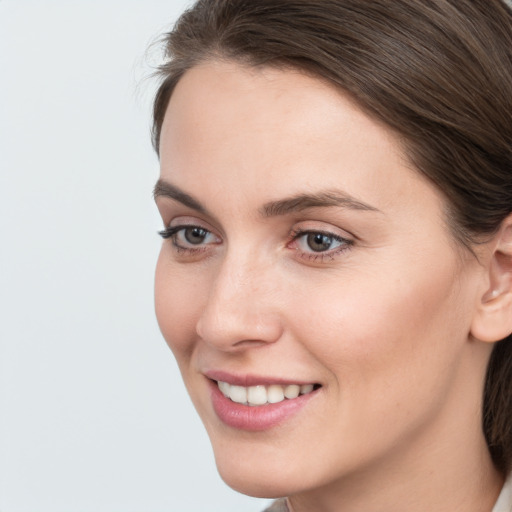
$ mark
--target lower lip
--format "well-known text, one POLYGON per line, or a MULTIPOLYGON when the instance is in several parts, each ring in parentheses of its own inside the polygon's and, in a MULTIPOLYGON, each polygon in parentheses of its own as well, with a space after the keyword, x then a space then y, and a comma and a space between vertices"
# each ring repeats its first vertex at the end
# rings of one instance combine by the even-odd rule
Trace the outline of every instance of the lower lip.
POLYGON ((236 429, 248 431, 262 431, 270 429, 282 423, 298 413, 317 392, 315 391, 298 397, 294 399, 286 399, 278 403, 259 406, 250 406, 233 402, 222 393, 217 386, 216 382, 210 381, 212 402, 214 410, 221 421, 227 425, 236 429))

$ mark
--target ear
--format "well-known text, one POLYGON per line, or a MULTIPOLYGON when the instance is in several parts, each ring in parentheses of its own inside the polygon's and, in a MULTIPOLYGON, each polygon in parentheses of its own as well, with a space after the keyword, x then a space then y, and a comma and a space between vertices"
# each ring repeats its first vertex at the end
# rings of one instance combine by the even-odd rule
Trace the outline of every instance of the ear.
POLYGON ((491 250, 490 256, 486 263, 486 269, 489 279, 489 287, 481 297, 477 312, 472 322, 471 333, 478 340, 486 342, 495 342, 505 338, 512 333, 512 214, 503 221, 499 231, 488 244, 491 250))

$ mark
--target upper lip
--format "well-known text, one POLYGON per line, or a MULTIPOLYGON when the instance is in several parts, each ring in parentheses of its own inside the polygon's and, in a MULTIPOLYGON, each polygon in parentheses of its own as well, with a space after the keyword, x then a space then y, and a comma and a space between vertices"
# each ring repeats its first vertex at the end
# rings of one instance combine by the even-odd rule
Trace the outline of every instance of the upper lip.
POLYGON ((219 370, 209 370, 202 373, 208 378, 215 381, 225 382, 232 385, 237 385, 246 387, 259 385, 263 385, 267 386, 272 385, 287 385, 294 384, 298 385, 313 384, 317 384, 313 381, 307 381, 298 379, 278 377, 264 376, 252 374, 237 374, 219 370))

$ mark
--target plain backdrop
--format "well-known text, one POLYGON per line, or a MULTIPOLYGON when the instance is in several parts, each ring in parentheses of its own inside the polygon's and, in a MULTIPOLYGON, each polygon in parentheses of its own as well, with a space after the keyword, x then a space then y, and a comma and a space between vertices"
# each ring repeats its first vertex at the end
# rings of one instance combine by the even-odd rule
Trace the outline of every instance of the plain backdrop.
POLYGON ((160 335, 153 312, 153 273, 160 242, 156 232, 160 225, 150 192, 158 174, 158 161, 151 148, 149 136, 150 102, 155 83, 145 79, 161 56, 158 51, 146 52, 152 40, 167 29, 186 4, 185 0, 0 0, 0 512, 258 512, 269 502, 247 498, 232 491, 218 478, 208 440, 188 398, 171 354, 160 335))
POLYGON ((157 328, 153 310, 153 273, 160 242, 155 232, 161 227, 150 194, 158 173, 158 163, 149 142, 150 102, 155 83, 145 79, 161 56, 158 51, 146 52, 155 37, 167 29, 185 6, 186 0, 0 0, 0 512, 259 512, 268 503, 234 493, 218 478, 207 436, 185 393, 176 365, 157 328))

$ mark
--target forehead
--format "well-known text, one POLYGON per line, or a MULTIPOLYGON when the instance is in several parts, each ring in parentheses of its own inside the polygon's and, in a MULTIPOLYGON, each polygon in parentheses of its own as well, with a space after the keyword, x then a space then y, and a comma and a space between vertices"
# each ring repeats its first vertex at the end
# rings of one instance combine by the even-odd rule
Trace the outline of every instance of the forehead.
MULTIPOLYGON (((327 81, 307 75, 299 70, 289 68, 261 67, 251 67, 228 61, 207 61, 188 70, 178 83, 172 95, 165 117, 162 130, 169 129, 175 119, 182 123, 181 129, 189 128, 198 135, 211 129, 212 123, 216 123, 217 131, 224 130, 235 132, 241 137, 261 135, 258 130, 269 131, 273 128, 285 129, 307 136, 320 136, 318 128, 327 129, 329 122, 336 131, 350 127, 351 132, 363 131, 367 134, 366 141, 381 139, 396 145, 396 139, 390 129, 362 113, 343 91, 327 81), (246 128, 242 131, 238 130, 243 122, 246 128), (342 107, 344 119, 339 118, 342 107), (237 130, 231 130, 235 125, 237 130)), ((162 133, 163 141, 166 134, 162 133)))
POLYGON ((189 70, 178 83, 169 103, 162 128, 160 144, 162 177, 188 190, 201 188, 201 184, 208 184, 208 192, 211 197, 219 183, 251 199, 261 195, 261 202, 316 188, 341 188, 351 195, 380 209, 399 195, 407 199, 412 183, 431 189, 430 185, 418 173, 411 170, 394 132, 368 116, 340 90, 329 84, 295 70, 268 68, 249 68, 233 62, 215 61, 203 63, 189 70))

